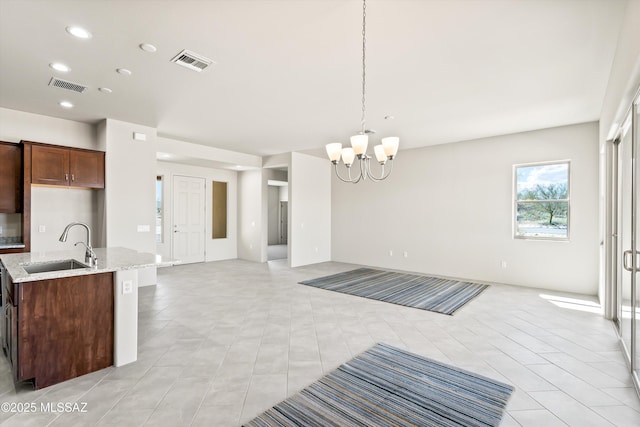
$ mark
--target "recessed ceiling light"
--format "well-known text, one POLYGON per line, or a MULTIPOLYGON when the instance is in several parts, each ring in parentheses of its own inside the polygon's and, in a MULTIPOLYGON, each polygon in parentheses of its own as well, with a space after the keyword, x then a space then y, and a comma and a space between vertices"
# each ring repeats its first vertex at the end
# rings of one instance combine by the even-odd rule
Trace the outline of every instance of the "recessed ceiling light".
POLYGON ((74 105, 71 102, 67 101, 63 101, 59 102, 59 104, 61 107, 69 109, 69 108, 73 108, 74 105))
POLYGON ((50 68, 51 68, 57 71, 64 72, 69 72, 71 69, 66 65, 62 63, 55 62, 49 64, 50 68))
POLYGON ((74 26, 68 26, 70 27, 66 27, 66 31, 70 34, 76 37, 84 39, 88 39, 92 37, 92 34, 86 30, 80 27, 74 26))
POLYGON ((157 49, 154 45, 147 43, 143 43, 139 45, 140 49, 147 52, 153 53, 157 51, 157 49))
POLYGON ((98 90, 103 93, 108 93, 106 94, 112 93, 112 90, 110 88, 104 87, 100 87, 98 90))
POLYGON ((133 73, 129 70, 125 68, 119 68, 115 70, 120 74, 129 76, 133 73))

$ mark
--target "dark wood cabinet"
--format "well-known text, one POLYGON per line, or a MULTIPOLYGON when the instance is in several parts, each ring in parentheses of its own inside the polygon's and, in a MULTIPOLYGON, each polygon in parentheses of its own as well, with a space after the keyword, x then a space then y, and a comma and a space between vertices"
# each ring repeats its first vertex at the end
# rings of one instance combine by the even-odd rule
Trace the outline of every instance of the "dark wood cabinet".
POLYGON ((22 211, 22 153, 21 146, 18 144, 0 141, 0 213, 18 213, 22 211))
POLYGON ((65 149, 46 146, 32 145, 32 155, 31 159, 32 165, 32 184, 59 185, 69 186, 69 150, 65 149))
POLYGON ((18 355, 17 340, 18 332, 16 312, 16 308, 11 297, 6 300, 8 301, 7 310, 7 332, 8 336, 7 343, 7 353, 12 369, 12 375, 14 382, 18 382, 18 355))
POLYGON ((31 184, 78 187, 83 188, 104 188, 104 182, 105 152, 86 150, 32 143, 31 164, 31 184))
POLYGON ((71 181, 70 185, 89 188, 105 188, 105 154, 102 152, 86 151, 70 150, 70 171, 71 181))
POLYGON ((5 309, 8 332, 7 356, 11 360, 15 381, 31 381, 36 389, 45 387, 113 365, 114 321, 114 297, 113 272, 20 283, 16 284, 14 294, 7 296, 8 305, 5 309))
POLYGON ((14 302, 13 294, 14 288, 13 283, 1 261, 0 263, 1 283, 3 312, 2 335, 2 344, 4 352, 8 359, 12 370, 12 376, 15 382, 18 380, 17 361, 17 349, 16 345, 17 339, 17 327, 16 308, 14 302))

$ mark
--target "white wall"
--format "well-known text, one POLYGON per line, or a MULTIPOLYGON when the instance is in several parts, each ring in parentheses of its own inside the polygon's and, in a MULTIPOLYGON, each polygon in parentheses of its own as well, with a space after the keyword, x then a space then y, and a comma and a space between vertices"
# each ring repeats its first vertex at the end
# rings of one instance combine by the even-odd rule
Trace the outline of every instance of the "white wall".
POLYGON ((391 178, 379 183, 364 182, 356 185, 339 182, 334 176, 332 184, 332 242, 333 260, 358 264, 474 280, 506 283, 589 294, 596 294, 598 277, 597 182, 597 123, 584 124, 402 151, 398 155, 391 178), (571 159, 571 242, 555 242, 512 239, 512 168, 514 164, 558 160, 571 159), (501 268, 501 261, 506 261, 507 269, 501 268))
POLYGON ((289 171, 289 258, 291 267, 331 261, 332 223, 331 165, 326 159, 294 152, 291 156, 291 165, 289 171))
POLYGON ((611 172, 612 158, 611 144, 606 143, 607 135, 611 127, 621 123, 626 110, 631 103, 634 95, 640 86, 640 20, 640 1, 630 1, 627 5, 612 67, 600 117, 599 141, 600 145, 600 233, 602 244, 600 252, 600 282, 599 291, 600 301, 605 303, 605 314, 606 318, 612 318, 615 309, 611 283, 613 266, 607 258, 607 254, 614 250, 609 239, 607 230, 611 229, 611 220, 610 210, 612 191, 611 182, 607 178, 611 172))
POLYGON ((268 186, 268 245, 275 245, 279 243, 279 195, 281 187, 275 186, 268 186))
POLYGON ((173 176, 178 175, 204 178, 206 182, 206 212, 205 216, 206 230, 205 239, 206 261, 213 261, 237 258, 238 203, 237 198, 237 172, 228 170, 216 169, 158 161, 157 166, 157 174, 164 176, 164 233, 165 239, 163 243, 157 244, 158 253, 167 257, 171 257, 172 215, 172 190, 173 176), (212 239, 212 198, 211 185, 212 181, 228 182, 227 193, 227 239, 212 239))
POLYGON ((104 151, 104 146, 100 144, 96 136, 96 129, 94 125, 68 120, 3 108, 0 108, 0 140, 18 143, 21 140, 81 148, 91 149, 104 151))
POLYGON ((217 163, 219 168, 230 166, 242 165, 244 167, 262 167, 262 158, 259 156, 236 152, 174 139, 165 137, 157 137, 157 151, 164 154, 169 154, 172 161, 188 164, 197 164, 192 162, 202 161, 202 166, 217 163))
POLYGON ((282 185, 284 186, 279 186, 279 201, 284 202, 288 201, 288 185, 282 185))
POLYGON ((104 191, 81 189, 57 188, 32 186, 31 219, 31 252, 57 251, 73 249, 75 243, 79 241, 86 242, 86 230, 82 227, 72 227, 67 240, 64 244, 58 240, 67 224, 74 222, 80 222, 88 224, 92 231, 92 246, 97 247, 104 246, 101 242, 98 208, 99 204, 98 199, 104 191), (40 232, 42 226, 44 231, 40 232))
POLYGON ((263 170, 250 170, 238 172, 238 258, 258 262, 266 262, 266 244, 267 240, 266 231, 266 225, 267 219, 265 214, 266 206, 266 194, 263 194, 263 170), (263 229, 265 235, 263 239, 263 229))
POLYGON ((156 253, 155 231, 155 191, 156 169, 156 129, 111 119, 103 121, 106 152, 105 181, 106 190, 105 202, 106 244, 110 247, 125 247, 142 252, 156 253), (147 141, 133 140, 133 131, 147 134, 147 141), (149 231, 138 231, 138 226, 149 226, 149 231))

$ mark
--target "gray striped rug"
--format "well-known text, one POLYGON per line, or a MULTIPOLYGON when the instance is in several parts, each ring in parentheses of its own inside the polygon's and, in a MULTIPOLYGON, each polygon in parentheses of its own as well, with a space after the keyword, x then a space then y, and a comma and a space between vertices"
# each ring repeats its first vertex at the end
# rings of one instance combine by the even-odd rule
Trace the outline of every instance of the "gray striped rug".
POLYGON ((383 426, 498 426, 513 387, 474 373, 454 367, 383 344, 376 345, 288 399, 278 404, 246 424, 247 427, 290 426, 320 427, 337 426, 343 427, 358 426, 364 427, 383 426))
POLYGON ((364 268, 360 268, 355 270, 300 282, 302 284, 348 294, 392 303, 451 315, 460 308, 483 291, 489 285, 432 277, 364 268))

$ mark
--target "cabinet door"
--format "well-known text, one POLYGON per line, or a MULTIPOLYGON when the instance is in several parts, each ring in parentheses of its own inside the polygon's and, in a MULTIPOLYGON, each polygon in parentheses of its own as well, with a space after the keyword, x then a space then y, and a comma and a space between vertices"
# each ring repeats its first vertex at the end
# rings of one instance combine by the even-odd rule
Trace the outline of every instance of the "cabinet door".
POLYGON ((61 185, 65 186, 69 185, 69 150, 60 148, 45 146, 32 145, 32 184, 61 185))
POLYGON ((6 143, 0 142, 0 213, 14 213, 21 212, 21 175, 22 165, 21 150, 19 144, 6 143))
POLYGON ((7 354, 11 365, 14 382, 19 380, 18 369, 18 361, 17 342, 18 338, 16 308, 11 300, 9 300, 6 309, 7 309, 6 316, 7 330, 7 354))
POLYGON ((112 272, 86 275, 21 283, 19 291, 15 296, 18 301, 18 324, 17 322, 19 376, 21 380, 33 380, 36 389, 51 385, 113 365, 114 325, 114 289, 112 272))
POLYGON ((70 168, 70 185, 73 186, 89 188, 104 188, 104 162, 105 157, 103 152, 94 152, 69 150, 70 168))

